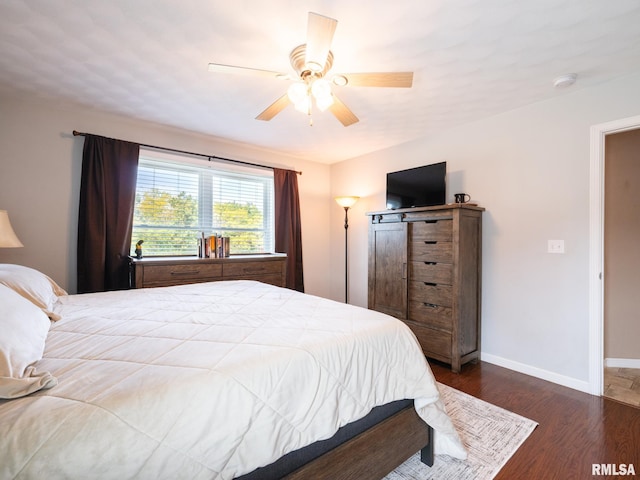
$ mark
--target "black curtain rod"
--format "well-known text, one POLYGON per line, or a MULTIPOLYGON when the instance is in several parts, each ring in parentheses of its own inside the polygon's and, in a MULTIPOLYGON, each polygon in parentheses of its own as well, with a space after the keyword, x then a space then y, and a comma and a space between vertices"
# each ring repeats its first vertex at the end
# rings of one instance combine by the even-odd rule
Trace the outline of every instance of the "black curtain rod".
MULTIPOLYGON (((192 152, 176 149, 145 144, 140 143, 139 146, 144 147, 167 151, 175 153, 179 153, 184 154, 206 158, 210 161, 214 159, 239 164, 251 166, 268 169, 273 169, 277 167, 275 167, 254 163, 233 159, 226 158, 213 155, 208 155, 192 152)), ((73 130, 73 136, 84 136, 89 135, 88 133, 80 132, 73 130)), ((303 173, 300 171, 295 171, 299 176, 303 173)))

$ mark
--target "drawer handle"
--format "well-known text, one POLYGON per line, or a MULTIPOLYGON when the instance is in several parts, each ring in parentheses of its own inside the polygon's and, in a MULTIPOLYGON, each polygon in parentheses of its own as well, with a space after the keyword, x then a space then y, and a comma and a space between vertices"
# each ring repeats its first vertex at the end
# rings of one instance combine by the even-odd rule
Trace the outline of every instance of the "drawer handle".
POLYGON ((434 245, 438 243, 437 241, 424 241, 425 244, 430 245, 434 245))
POLYGON ((438 305, 432 303, 424 302, 423 305, 429 308, 438 308, 438 305))
POLYGON ((424 220, 424 223, 430 224, 434 224, 438 222, 438 220, 424 220))
POLYGON ((424 264, 427 265, 437 265, 437 262, 434 262, 424 261, 424 264))
POLYGON ((195 270, 191 271, 179 271, 171 272, 171 275, 179 276, 182 275, 196 275, 200 273, 200 271, 198 270, 195 270))
POLYGON ((422 282, 427 286, 436 287, 437 285, 436 283, 428 282, 422 282))

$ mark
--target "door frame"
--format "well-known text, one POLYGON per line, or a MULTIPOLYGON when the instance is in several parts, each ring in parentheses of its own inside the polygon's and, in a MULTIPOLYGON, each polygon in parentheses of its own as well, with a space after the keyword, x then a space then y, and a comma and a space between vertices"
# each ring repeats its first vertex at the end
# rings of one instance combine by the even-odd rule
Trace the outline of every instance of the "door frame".
POLYGON ((603 394, 604 358, 604 283, 603 279, 604 263, 604 191, 605 136, 640 128, 640 116, 634 116, 592 126, 590 130, 590 233, 589 252, 589 393, 600 396, 603 394))

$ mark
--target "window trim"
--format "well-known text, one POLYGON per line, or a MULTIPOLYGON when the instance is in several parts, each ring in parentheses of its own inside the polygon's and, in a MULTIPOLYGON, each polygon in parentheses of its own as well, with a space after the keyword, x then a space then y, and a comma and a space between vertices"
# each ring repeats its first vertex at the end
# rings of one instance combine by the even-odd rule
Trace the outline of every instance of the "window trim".
MULTIPOLYGON (((197 195, 198 207, 198 223, 196 227, 135 224, 135 217, 132 223, 132 228, 150 228, 203 231, 207 236, 215 234, 221 231, 230 232, 240 232, 245 231, 264 232, 265 239, 263 245, 265 247, 262 251, 236 252, 232 255, 244 255, 267 254, 275 252, 275 209, 274 174, 272 168, 256 165, 246 166, 209 158, 209 162, 204 163, 202 158, 198 158, 185 153, 184 155, 140 147, 139 162, 140 166, 166 165, 185 172, 194 172, 198 174, 198 191, 197 195), (263 190, 262 207, 262 228, 246 228, 215 226, 214 222, 213 207, 215 203, 215 195, 213 188, 216 174, 221 178, 239 178, 262 177, 271 181, 263 190), (211 175, 202 175, 207 170, 212 170, 211 175), (207 215, 208 210, 213 213, 207 215)), ((148 257, 160 258, 173 257, 197 257, 197 253, 193 254, 172 253, 165 255, 144 255, 148 257)), ((132 237, 131 252, 135 250, 137 239, 132 237)), ((136 184, 136 196, 138 191, 136 184)))

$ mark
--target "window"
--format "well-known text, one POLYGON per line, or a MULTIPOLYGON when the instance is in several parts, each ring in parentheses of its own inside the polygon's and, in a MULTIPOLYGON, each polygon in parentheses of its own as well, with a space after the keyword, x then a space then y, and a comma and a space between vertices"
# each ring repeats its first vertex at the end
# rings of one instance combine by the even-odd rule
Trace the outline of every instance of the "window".
POLYGON ((144 239, 143 250, 145 256, 198 255, 198 240, 202 234, 230 237, 230 250, 231 254, 254 253, 270 253, 274 252, 273 171, 259 168, 240 166, 222 162, 209 162, 141 149, 139 162, 133 225, 131 252, 135 251, 135 243, 144 239))

